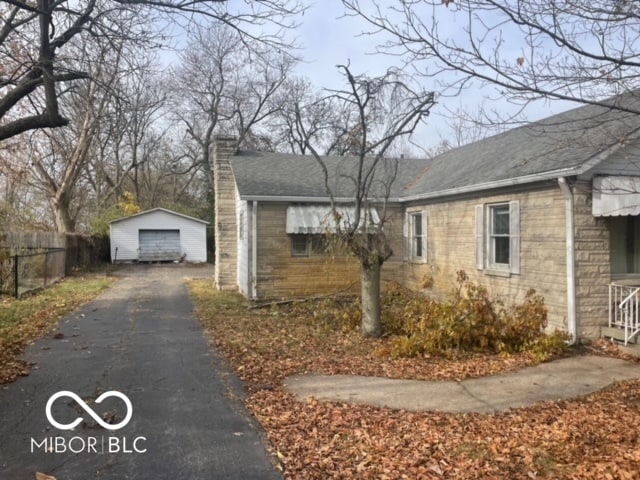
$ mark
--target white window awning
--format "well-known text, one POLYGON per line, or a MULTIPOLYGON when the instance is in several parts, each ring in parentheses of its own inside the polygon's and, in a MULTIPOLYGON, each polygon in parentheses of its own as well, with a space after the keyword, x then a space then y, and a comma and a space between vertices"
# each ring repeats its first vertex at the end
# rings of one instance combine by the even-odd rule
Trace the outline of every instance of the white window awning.
MULTIPOLYGON (((286 216, 286 234, 322 234, 335 231, 336 226, 331 206, 325 205, 291 205, 287 207, 286 216)), ((336 207, 341 217, 341 227, 346 227, 355 221, 355 207, 336 207)), ((361 215, 360 222, 367 221, 369 225, 376 225, 380 223, 380 219, 375 208, 370 208, 368 215, 361 215)))
POLYGON ((594 178, 593 183, 593 191, 592 212, 595 217, 609 216, 619 216, 640 215, 640 177, 630 176, 599 176, 594 178))

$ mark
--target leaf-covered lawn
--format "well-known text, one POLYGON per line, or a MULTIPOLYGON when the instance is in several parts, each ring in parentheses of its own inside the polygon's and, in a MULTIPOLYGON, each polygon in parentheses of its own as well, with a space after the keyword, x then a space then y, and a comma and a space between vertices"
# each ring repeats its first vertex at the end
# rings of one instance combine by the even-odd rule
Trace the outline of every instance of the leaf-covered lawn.
POLYGON ((49 288, 19 299, 4 297, 0 298, 0 383, 12 382, 18 376, 27 374, 29 366, 18 358, 26 346, 56 326, 58 321, 63 315, 94 298, 102 291, 110 286, 114 280, 100 275, 93 276, 69 277, 49 288))
POLYGON ((323 312, 315 310, 327 307, 325 303, 248 310, 246 301, 236 294, 215 292, 210 281, 193 281, 190 289, 200 317, 215 344, 224 354, 248 388, 247 406, 263 425, 286 478, 291 479, 488 479, 640 479, 640 381, 620 383, 602 392, 571 401, 550 402, 497 414, 466 414, 416 413, 340 403, 311 400, 302 404, 284 390, 282 382, 287 375, 307 372, 353 374, 433 380, 460 379, 516 369, 536 363, 531 355, 496 356, 478 355, 465 357, 392 359, 385 355, 388 340, 363 340, 357 332, 325 322, 323 312))

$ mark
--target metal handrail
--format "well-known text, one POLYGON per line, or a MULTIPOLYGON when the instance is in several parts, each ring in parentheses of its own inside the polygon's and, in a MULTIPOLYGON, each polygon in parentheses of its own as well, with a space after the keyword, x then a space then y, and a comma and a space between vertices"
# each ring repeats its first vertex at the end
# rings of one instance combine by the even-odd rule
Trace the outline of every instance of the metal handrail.
POLYGON ((640 291, 640 287, 633 287, 611 283, 609 287, 609 326, 623 327, 624 331, 625 345, 635 336, 640 332, 640 296, 638 295, 640 291), (626 289, 629 293, 622 301, 618 302, 618 295, 623 293, 623 289, 626 289))
POLYGON ((619 304, 619 308, 623 308, 624 305, 640 291, 640 287, 638 287, 630 294, 619 304))

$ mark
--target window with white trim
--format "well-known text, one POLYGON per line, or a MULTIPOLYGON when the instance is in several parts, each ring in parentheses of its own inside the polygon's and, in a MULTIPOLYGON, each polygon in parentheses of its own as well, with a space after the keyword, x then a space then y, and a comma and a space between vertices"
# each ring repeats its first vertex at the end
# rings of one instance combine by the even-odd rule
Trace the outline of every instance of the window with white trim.
POLYGON ((405 249, 404 260, 420 263, 426 263, 427 259, 427 210, 413 210, 405 213, 405 218, 403 230, 403 234, 405 242, 405 249))
POLYGON ((508 269, 510 264, 510 219, 509 204, 501 204, 499 205, 491 205, 488 207, 489 219, 489 234, 488 238, 489 244, 489 267, 499 269, 508 269))
POLYGON ((410 213, 411 243, 411 258, 414 260, 420 260, 424 258, 423 239, 423 216, 422 212, 410 213))
POLYGON ((476 206, 476 260, 477 268, 481 270, 491 270, 520 274, 520 224, 519 201, 511 201, 507 203, 488 204, 476 206))

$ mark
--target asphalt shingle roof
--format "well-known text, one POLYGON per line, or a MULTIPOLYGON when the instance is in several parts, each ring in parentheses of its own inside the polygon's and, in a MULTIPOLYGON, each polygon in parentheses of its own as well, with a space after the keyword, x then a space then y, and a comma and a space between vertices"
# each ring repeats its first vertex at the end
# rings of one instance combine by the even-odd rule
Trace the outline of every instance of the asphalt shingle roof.
MULTIPOLYGON (((575 173, 597 155, 613 146, 621 144, 640 128, 640 115, 593 105, 586 105, 452 150, 430 159, 400 159, 397 177, 393 185, 390 198, 416 198, 462 188, 482 189, 484 185, 502 181, 560 171, 568 175, 575 173)), ((231 161, 240 196, 298 197, 327 197, 321 168, 312 156, 251 152, 240 152, 231 161)), ((336 197, 350 197, 352 184, 345 175, 355 163, 355 157, 324 157, 333 178, 332 189, 336 197)), ((640 94, 630 93, 607 101, 633 108, 640 109, 640 94)), ((385 178, 386 173, 380 169, 379 179, 385 178)))

